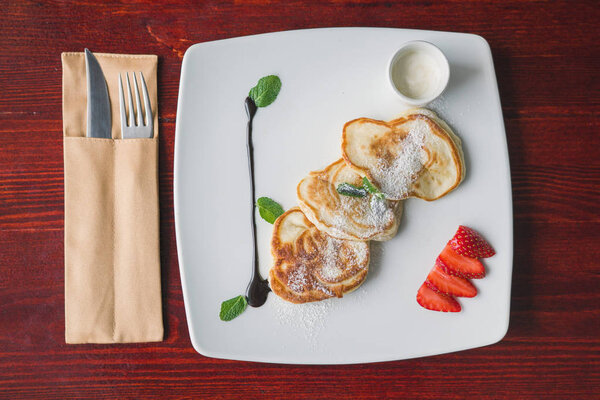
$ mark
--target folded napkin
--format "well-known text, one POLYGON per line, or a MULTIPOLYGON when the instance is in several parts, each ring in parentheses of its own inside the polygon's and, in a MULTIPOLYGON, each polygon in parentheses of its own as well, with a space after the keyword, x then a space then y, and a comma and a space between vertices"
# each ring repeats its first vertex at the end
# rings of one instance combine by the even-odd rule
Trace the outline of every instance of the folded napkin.
POLYGON ((65 200, 65 339, 67 343, 104 343, 160 341, 163 337, 160 274, 158 185, 158 130, 156 77, 157 57, 152 55, 135 55, 95 54, 106 78, 112 111, 112 139, 86 138, 87 87, 84 53, 63 53, 63 121, 65 200), (121 139, 118 93, 118 75, 127 71, 143 72, 149 92, 154 120, 154 137, 149 139, 121 139))

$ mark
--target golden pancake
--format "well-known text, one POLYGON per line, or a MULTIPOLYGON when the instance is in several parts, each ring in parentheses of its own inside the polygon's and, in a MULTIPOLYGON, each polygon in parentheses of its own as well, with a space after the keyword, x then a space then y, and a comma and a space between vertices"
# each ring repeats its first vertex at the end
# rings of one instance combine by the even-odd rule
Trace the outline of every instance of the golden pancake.
POLYGON ((298 207, 288 210, 275 221, 271 245, 271 251, 275 262, 269 272, 269 281, 272 291, 278 296, 287 301, 294 303, 304 303, 322 300, 333 297, 340 297, 354 290, 363 283, 368 273, 369 255, 369 247, 367 242, 338 239, 332 237, 318 230, 306 217, 298 207))
POLYGON ((322 170, 310 172, 297 186, 297 195, 299 206, 307 218, 320 230, 332 236, 340 239, 361 240, 389 240, 396 234, 402 210, 402 204, 398 201, 381 200, 370 194, 363 197, 352 197, 339 194, 336 189, 340 183, 349 183, 356 186, 362 186, 362 177, 346 164, 344 160, 340 159, 322 170))
POLYGON ((345 161, 362 176, 367 176, 389 199, 398 200, 410 197, 415 197, 430 201, 441 198, 458 186, 465 176, 464 157, 460 140, 445 122, 438 118, 436 114, 426 109, 413 109, 394 120, 388 122, 364 118, 356 119, 345 124, 342 137, 342 154, 345 161))

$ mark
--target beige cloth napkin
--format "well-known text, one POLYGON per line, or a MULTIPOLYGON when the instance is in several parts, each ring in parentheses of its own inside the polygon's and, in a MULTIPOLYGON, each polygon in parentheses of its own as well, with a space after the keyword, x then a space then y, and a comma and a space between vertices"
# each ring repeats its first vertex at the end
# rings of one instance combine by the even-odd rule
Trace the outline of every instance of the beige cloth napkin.
POLYGON ((156 77, 157 57, 152 55, 133 55, 95 54, 106 78, 112 110, 112 139, 86 138, 87 95, 84 53, 62 53, 65 204, 65 339, 67 343, 106 343, 159 341, 163 339, 163 330, 160 277, 158 183, 158 130, 156 77), (143 72, 151 99, 155 130, 153 139, 121 139, 118 93, 118 74, 126 71, 143 72))

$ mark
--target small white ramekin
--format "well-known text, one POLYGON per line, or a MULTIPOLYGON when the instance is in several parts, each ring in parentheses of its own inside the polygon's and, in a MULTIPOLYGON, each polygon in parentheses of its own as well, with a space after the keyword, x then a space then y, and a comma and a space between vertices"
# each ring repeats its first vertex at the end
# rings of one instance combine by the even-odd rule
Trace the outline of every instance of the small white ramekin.
POLYGON ((428 42, 419 40, 406 42, 392 57, 388 65, 388 76, 390 84, 393 89, 404 103, 415 106, 421 106, 431 102, 441 95, 446 88, 450 77, 450 69, 448 61, 443 52, 436 46, 428 42), (430 96, 422 98, 413 98, 403 93, 397 87, 392 75, 393 69, 396 64, 401 57, 410 51, 423 52, 433 57, 440 72, 440 77, 437 88, 430 96))

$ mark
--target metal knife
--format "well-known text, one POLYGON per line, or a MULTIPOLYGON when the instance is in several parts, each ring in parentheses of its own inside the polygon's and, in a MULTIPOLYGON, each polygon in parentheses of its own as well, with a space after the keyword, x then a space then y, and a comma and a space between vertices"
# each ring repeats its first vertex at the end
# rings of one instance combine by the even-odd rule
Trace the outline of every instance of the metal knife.
POLYGON ((104 138, 112 138, 111 131, 112 124, 111 117, 111 110, 109 96, 105 77, 99 64, 93 53, 86 48, 85 52, 87 89, 87 137, 104 138))

